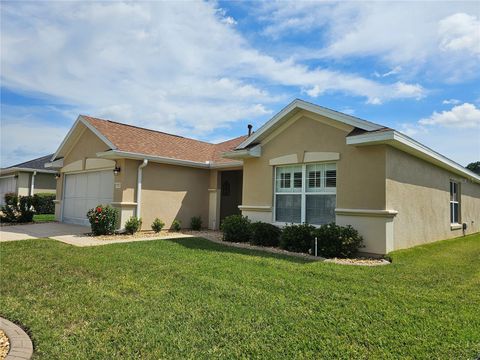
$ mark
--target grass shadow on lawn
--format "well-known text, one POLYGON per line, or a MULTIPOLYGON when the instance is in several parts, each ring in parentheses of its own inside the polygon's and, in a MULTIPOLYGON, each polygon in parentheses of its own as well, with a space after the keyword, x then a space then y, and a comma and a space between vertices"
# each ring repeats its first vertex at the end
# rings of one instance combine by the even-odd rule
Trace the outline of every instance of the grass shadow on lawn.
POLYGON ((189 249, 196 250, 214 252, 221 252, 225 253, 252 256, 285 260, 295 263, 302 264, 311 263, 317 261, 309 259, 297 257, 284 254, 276 254, 268 252, 251 249, 245 249, 216 243, 203 238, 182 238, 178 239, 167 239, 165 240, 182 246, 189 249))

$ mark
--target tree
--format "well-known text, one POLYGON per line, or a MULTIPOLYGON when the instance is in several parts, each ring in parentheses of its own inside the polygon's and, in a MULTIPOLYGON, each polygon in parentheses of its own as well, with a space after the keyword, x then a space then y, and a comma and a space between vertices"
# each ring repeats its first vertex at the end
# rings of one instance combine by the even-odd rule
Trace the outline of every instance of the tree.
POLYGON ((480 161, 476 161, 478 162, 473 162, 467 165, 466 168, 475 173, 480 175, 480 161))

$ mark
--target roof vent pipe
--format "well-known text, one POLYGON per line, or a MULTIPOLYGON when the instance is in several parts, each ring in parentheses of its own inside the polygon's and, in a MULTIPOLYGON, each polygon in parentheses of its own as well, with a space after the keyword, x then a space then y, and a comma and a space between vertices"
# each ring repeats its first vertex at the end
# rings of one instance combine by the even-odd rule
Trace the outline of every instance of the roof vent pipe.
POLYGON ((139 218, 141 217, 141 201, 142 181, 142 170, 148 163, 148 159, 144 159, 142 163, 143 164, 140 164, 138 168, 137 181, 137 194, 136 201, 137 199, 136 217, 139 218))
POLYGON ((248 137, 250 137, 252 133, 252 131, 253 125, 249 124, 248 125, 248 137))

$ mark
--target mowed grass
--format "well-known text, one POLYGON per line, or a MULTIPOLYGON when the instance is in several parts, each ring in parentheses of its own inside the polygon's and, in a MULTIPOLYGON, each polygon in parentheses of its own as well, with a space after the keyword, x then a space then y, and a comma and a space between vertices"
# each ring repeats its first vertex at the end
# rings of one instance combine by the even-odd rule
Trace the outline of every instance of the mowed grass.
POLYGON ((33 240, 1 243, 1 289, 0 314, 23 326, 33 338, 36 359, 131 359, 294 358, 324 358, 387 359, 391 358, 458 359, 475 359, 480 353, 480 234, 392 253, 393 265, 377 267, 358 267, 315 262, 226 247, 201 239, 161 240, 80 248, 49 240, 33 240))
POLYGON ((55 214, 37 214, 33 216, 33 221, 38 223, 39 222, 50 222, 55 221, 55 214))

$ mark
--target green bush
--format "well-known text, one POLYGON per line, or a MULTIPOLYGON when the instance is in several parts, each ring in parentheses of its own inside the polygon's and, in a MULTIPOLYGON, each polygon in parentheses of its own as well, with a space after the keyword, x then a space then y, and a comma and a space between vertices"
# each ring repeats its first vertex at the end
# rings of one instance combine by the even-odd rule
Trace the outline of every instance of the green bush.
POLYGON ((196 217, 192 217, 191 220, 190 226, 191 230, 197 230, 195 231, 201 230, 202 224, 202 220, 200 216, 194 216, 196 217))
POLYGON ((172 222, 170 229, 170 230, 174 231, 178 231, 177 232, 181 230, 181 221, 176 219, 172 222))
POLYGON ((313 237, 313 233, 314 227, 308 224, 304 224, 298 225, 292 224, 284 227, 280 238, 280 247, 283 249, 294 252, 298 252, 307 253, 311 248, 313 237))
POLYGON ((1 207, 2 214, 0 220, 3 222, 11 223, 13 222, 17 222, 17 221, 20 216, 20 212, 18 206, 18 196, 14 193, 7 193, 4 195, 5 205, 1 207))
POLYGON ((271 246, 276 247, 279 245, 279 241, 281 233, 281 229, 274 225, 269 223, 261 222, 256 222, 251 225, 252 229, 252 235, 250 241, 250 243, 254 245, 267 246, 271 246))
POLYGON ((127 234, 133 234, 137 232, 141 229, 142 221, 142 219, 134 216, 132 216, 126 221, 125 226, 125 230, 127 234))
POLYGON ((156 217, 151 226, 152 230, 156 233, 159 233, 163 228, 165 224, 163 221, 156 217))
POLYGON ((329 258, 332 257, 347 258, 355 255, 362 246, 363 239, 353 227, 349 225, 345 227, 337 225, 334 223, 323 225, 319 228, 314 230, 313 234, 317 239, 317 249, 318 255, 329 258))
POLYGON ((33 220, 34 213, 35 213, 33 209, 33 197, 31 196, 20 196, 19 199, 19 204, 20 218, 19 216, 18 222, 32 222, 33 220))
POLYGON ((223 221, 221 225, 221 229, 223 233, 223 240, 230 242, 249 242, 252 235, 252 231, 251 222, 248 218, 241 215, 232 215, 226 217, 223 221))
POLYGON ((38 193, 33 195, 33 206, 35 210, 36 214, 54 214, 55 210, 55 206, 54 201, 56 197, 56 195, 51 193, 38 193))
POLYGON ((117 225, 119 212, 118 209, 108 206, 98 205, 97 207, 90 209, 87 213, 87 217, 89 221, 91 226, 91 230, 93 235, 102 235, 113 234, 115 230, 117 225))
POLYGON ((4 197, 5 201, 5 205, 1 208, 2 214, 0 218, 0 222, 17 222, 21 223, 28 222, 32 222, 34 213, 32 205, 33 201, 32 196, 22 196, 18 197, 15 193, 7 193, 4 197))

